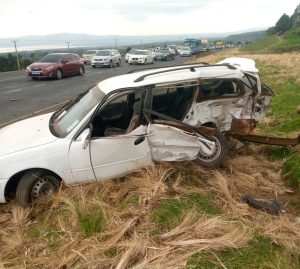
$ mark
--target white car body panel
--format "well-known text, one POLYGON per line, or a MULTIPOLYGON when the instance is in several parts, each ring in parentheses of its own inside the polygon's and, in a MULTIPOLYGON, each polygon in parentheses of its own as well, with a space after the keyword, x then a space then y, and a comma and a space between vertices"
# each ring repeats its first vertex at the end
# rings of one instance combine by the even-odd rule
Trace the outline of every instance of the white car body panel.
MULTIPOLYGON (((206 151, 207 149, 198 137, 188 134, 188 133, 177 128, 160 124, 149 124, 148 129, 149 137, 148 137, 150 149, 151 149, 152 159, 155 161, 182 161, 195 160, 200 150, 206 151)), ((212 149, 213 151, 215 143, 211 142, 212 149)))
POLYGON ((47 127, 52 113, 44 115, 35 117, 25 120, 19 121, 1 129, 0 130, 0 135, 2 142, 0 149, 0 157, 4 155, 31 148, 50 143, 55 141, 58 137, 53 136, 47 127), (32 130, 29 132, 24 132, 28 129, 32 130))
POLYGON ((146 137, 143 142, 137 145, 134 144, 136 140, 140 138, 140 135, 146 135, 146 126, 140 126, 131 133, 117 136, 96 138, 91 141, 91 154, 92 164, 98 181, 117 177, 125 175, 141 167, 151 165, 152 163, 149 145, 146 137))

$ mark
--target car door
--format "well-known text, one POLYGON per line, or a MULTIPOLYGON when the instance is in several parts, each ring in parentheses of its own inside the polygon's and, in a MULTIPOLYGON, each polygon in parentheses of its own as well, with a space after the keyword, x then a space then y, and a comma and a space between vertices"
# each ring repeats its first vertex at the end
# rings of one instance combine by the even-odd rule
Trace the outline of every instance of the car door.
MULTIPOLYGON (((133 112, 133 107, 137 104, 142 105, 141 96, 140 92, 131 91, 128 93, 116 94, 114 97, 101 106, 95 114, 91 121, 90 125, 94 131, 90 134, 89 145, 82 149, 83 144, 79 138, 79 143, 71 145, 71 152, 76 148, 77 152, 77 156, 73 157, 73 163, 79 163, 80 157, 84 159, 80 165, 73 169, 74 183, 80 183, 95 180, 103 180, 117 177, 125 175, 139 168, 152 164, 151 154, 148 142, 147 131, 147 125, 135 125, 129 132, 129 128, 132 124, 133 112), (120 111, 123 111, 123 121, 115 120, 120 111), (109 119, 110 113, 113 107, 114 115, 109 119), (113 131, 106 132, 109 128, 113 131), (120 109, 117 108, 119 103, 120 109)), ((82 137, 84 139, 84 131, 82 137)))
POLYGON ((144 112, 145 112, 145 116, 149 123, 147 130, 149 144, 153 161, 184 161, 196 159, 200 150, 210 155, 215 149, 215 143, 205 137, 198 134, 196 135, 190 127, 190 129, 185 126, 181 119, 185 117, 188 104, 191 100, 190 98, 181 98, 181 96, 189 96, 193 99, 196 88, 194 85, 185 85, 181 83, 177 85, 173 84, 153 87, 148 90, 147 95, 147 99, 152 98, 152 100, 146 102, 144 112), (178 106, 185 107, 185 109, 179 112, 178 106), (156 112, 158 108, 162 112, 156 112), (164 103, 166 107, 163 109, 164 103))
POLYGON ((73 70, 74 66, 73 68, 74 63, 72 63, 72 59, 70 54, 66 54, 64 57, 63 62, 63 74, 66 76, 72 74, 73 70))

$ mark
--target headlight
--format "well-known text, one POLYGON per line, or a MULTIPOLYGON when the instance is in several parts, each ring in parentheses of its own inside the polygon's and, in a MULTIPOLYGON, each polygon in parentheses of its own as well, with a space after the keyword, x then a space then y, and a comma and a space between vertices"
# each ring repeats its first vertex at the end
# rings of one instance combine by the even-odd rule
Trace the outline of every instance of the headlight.
POLYGON ((50 66, 43 69, 46 71, 51 71, 53 68, 53 66, 50 66))
POLYGON ((143 57, 141 57, 140 60, 145 60, 145 58, 143 57))
POLYGON ((31 69, 28 65, 26 69, 27 71, 31 71, 31 69))

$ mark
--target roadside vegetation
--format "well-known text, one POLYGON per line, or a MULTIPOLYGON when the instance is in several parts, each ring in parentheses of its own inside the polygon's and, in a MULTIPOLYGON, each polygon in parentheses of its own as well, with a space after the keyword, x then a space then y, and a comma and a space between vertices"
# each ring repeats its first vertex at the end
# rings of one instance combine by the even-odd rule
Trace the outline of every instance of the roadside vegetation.
MULTIPOLYGON (((0 206, 0 268, 76 268, 80 269, 101 268, 270 268, 300 268, 300 194, 299 190, 300 170, 299 148, 287 148, 249 144, 239 150, 234 150, 234 141, 231 141, 232 149, 228 160, 222 169, 209 171, 193 163, 158 164, 154 167, 145 168, 124 178, 65 189, 61 190, 52 200, 44 201, 32 208, 21 208, 12 203, 0 206), (275 216, 250 207, 244 202, 244 195, 251 195, 256 198, 270 201, 276 197, 285 203, 285 212, 275 216)), ((258 127, 257 132, 272 135, 292 136, 299 132, 300 115, 295 111, 300 103, 300 78, 299 54, 294 53, 276 54, 247 54, 234 49, 207 56, 198 60, 213 63, 230 56, 249 57, 257 61, 263 81, 271 86, 277 94, 266 117, 258 127)))

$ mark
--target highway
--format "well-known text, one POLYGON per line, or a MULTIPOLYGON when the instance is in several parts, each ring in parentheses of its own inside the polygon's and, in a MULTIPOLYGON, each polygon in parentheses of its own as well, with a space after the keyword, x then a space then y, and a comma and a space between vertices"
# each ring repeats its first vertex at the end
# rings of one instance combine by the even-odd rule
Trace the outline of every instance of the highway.
POLYGON ((192 57, 176 57, 174 61, 164 62, 157 62, 152 65, 142 66, 130 65, 123 60, 121 67, 105 68, 91 68, 91 66, 87 65, 85 74, 82 76, 77 76, 67 77, 60 80, 47 79, 39 80, 32 80, 27 78, 24 70, 22 71, 17 71, 0 73, 0 128, 13 122, 29 117, 54 111, 65 102, 104 79, 114 76, 125 74, 131 70, 143 68, 171 65, 174 64, 179 64, 192 59, 192 57))

